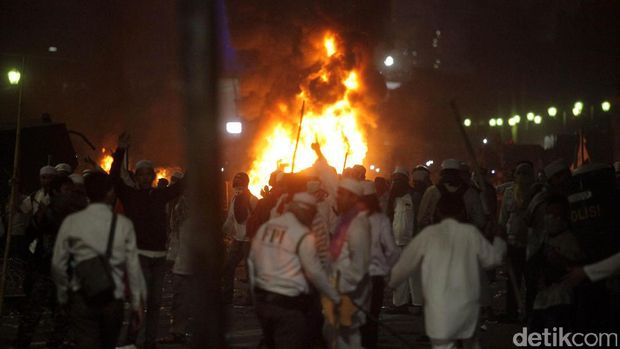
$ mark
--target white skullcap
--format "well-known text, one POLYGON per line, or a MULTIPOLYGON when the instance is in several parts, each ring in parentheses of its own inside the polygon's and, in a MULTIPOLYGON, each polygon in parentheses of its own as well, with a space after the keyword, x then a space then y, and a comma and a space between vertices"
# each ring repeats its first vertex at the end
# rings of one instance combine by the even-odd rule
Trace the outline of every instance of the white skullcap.
POLYGON ((57 172, 72 173, 73 171, 72 167, 69 164, 65 163, 60 163, 56 165, 55 168, 57 172))
POLYGON ((461 163, 459 160, 453 159, 447 159, 443 161, 441 165, 442 170, 461 170, 461 163))
POLYGON ((376 194, 376 188, 375 183, 371 181, 366 180, 361 182, 362 188, 362 192, 364 196, 366 196, 376 194))
POLYGON ((316 202, 317 202, 316 198, 312 195, 306 192, 298 192, 300 193, 296 193, 293 197, 292 202, 297 203, 303 204, 311 206, 316 206, 316 202))
POLYGON ((363 191, 362 186, 359 181, 356 180, 351 178, 345 177, 344 177, 340 180, 339 185, 339 187, 344 189, 358 196, 362 196, 363 195, 363 191))
POLYGON ((409 177, 409 174, 406 168, 402 167, 396 167, 392 174, 400 174, 406 176, 404 177, 409 177))
POLYGON ((429 172, 427 170, 420 168, 416 168, 412 173, 412 180, 417 181, 423 181, 429 178, 430 176, 429 172))
POLYGON ((68 176, 72 181, 75 184, 84 184, 84 180, 83 176, 79 174, 74 173, 68 176))
POLYGON ((55 167, 47 165, 47 166, 42 167, 40 170, 40 175, 57 175, 57 171, 55 168, 55 167))
POLYGON ((149 169, 154 170, 154 167, 152 162, 148 160, 141 160, 136 163, 135 168, 136 171, 140 169, 149 169))
POLYGON ((559 159, 554 161, 547 165, 544 169, 545 177, 550 178, 559 173, 566 170, 570 170, 568 166, 563 160, 559 159))
POLYGON ((173 178, 182 179, 184 177, 184 173, 177 171, 178 172, 174 172, 171 177, 173 178))
POLYGON ((321 182, 317 180, 312 180, 307 182, 307 191, 312 194, 315 193, 320 190, 321 182))

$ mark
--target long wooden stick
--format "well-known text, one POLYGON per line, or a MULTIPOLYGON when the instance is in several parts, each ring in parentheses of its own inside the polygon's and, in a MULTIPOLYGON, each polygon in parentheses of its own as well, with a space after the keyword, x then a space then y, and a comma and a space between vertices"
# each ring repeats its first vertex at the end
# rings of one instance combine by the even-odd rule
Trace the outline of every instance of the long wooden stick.
MULTIPOLYGON (((11 182, 11 189, 9 201, 8 224, 2 267, 2 272, 0 276, 0 316, 2 313, 6 280, 9 257, 11 238, 13 233, 14 217, 14 211, 18 189, 18 182, 17 178, 19 173, 18 169, 20 161, 21 129, 21 111, 23 82, 19 83, 18 104, 16 127, 16 133, 14 155, 13 168, 11 182)), ((24 68, 25 58, 22 56, 21 69, 22 73, 24 68)))
POLYGON ((300 140, 300 136, 302 128, 302 124, 304 116, 305 108, 305 99, 302 103, 300 118, 298 129, 297 137, 292 160, 291 171, 293 173, 295 169, 296 153, 297 155, 298 145, 300 140))
MULTIPOLYGON (((483 179, 481 169, 478 163, 473 147, 462 122, 462 118, 459 110, 455 102, 451 100, 450 104, 452 109, 458 126, 462 136, 469 155, 474 166, 474 170, 480 182, 480 188, 485 199, 485 200, 482 200, 483 208, 488 212, 486 200, 486 194, 487 189, 483 179)), ((524 305, 518 289, 513 268, 509 260, 507 259, 506 267, 508 271, 511 285, 513 288, 514 294, 519 308, 524 314, 524 305)))

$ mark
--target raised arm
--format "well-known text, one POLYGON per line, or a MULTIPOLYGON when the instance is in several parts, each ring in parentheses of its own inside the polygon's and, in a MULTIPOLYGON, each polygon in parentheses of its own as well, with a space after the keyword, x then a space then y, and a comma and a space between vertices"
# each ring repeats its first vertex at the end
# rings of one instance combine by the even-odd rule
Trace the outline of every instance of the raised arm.
POLYGON ((392 269, 390 274, 389 285, 390 288, 395 288, 401 285, 406 280, 418 269, 423 259, 425 249, 426 241, 425 237, 428 232, 423 231, 414 238, 405 248, 400 255, 398 260, 392 269))

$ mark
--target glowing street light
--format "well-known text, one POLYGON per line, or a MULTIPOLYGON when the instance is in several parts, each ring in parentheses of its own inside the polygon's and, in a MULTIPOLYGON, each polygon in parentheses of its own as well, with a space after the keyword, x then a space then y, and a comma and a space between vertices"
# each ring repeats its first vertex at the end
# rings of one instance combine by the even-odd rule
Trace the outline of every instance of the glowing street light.
POLYGON ((573 107, 572 112, 572 114, 576 117, 580 115, 582 110, 582 109, 575 107, 573 107))
POLYGON ((21 77, 21 73, 17 70, 15 69, 11 69, 7 74, 8 79, 10 84, 13 85, 17 85, 19 82, 21 77))
POLYGON ((375 165, 373 164, 371 165, 370 166, 370 170, 375 170, 375 165))
POLYGON ((434 163, 434 161, 433 160, 429 160, 425 163, 426 167, 429 167, 433 165, 434 163))
POLYGON ((235 122, 227 122, 226 125, 226 132, 230 134, 241 134, 242 132, 242 123, 238 121, 233 121, 235 122))
POLYGON ((486 138, 485 137, 482 141, 483 144, 488 144, 488 139, 486 138))
POLYGON ((384 65, 387 67, 391 67, 394 63, 395 62, 393 57, 390 55, 389 55, 385 58, 384 63, 384 65))
POLYGON ((553 106, 552 106, 550 107, 549 107, 547 111, 549 116, 551 117, 555 117, 557 114, 557 108, 553 106))
POLYGON ((536 115, 534 118, 534 123, 537 124, 541 124, 542 122, 542 117, 540 115, 536 115))
POLYGON ((509 126, 514 126, 518 123, 516 123, 516 119, 513 117, 514 118, 510 118, 508 121, 509 126))
POLYGON ((489 120, 489 124, 491 127, 495 127, 497 125, 496 120, 492 118, 492 119, 489 120))
POLYGON ((580 112, 583 108, 583 103, 580 101, 576 101, 574 105, 574 109, 578 109, 580 112))
POLYGON ((472 123, 471 119, 467 118, 463 121, 464 126, 466 127, 470 127, 472 123))
POLYGON ((502 118, 497 118, 496 121, 497 126, 503 126, 504 121, 503 120, 502 118))
POLYGON ((514 115, 513 118, 514 119, 516 124, 520 123, 521 122, 521 118, 520 115, 516 114, 518 115, 514 115))
POLYGON ((532 112, 528 112, 526 116, 527 120, 529 121, 533 121, 535 117, 535 114, 532 112))
POLYGON ((608 112, 610 110, 611 106, 610 102, 608 101, 603 101, 601 104, 601 108, 604 112, 608 112))

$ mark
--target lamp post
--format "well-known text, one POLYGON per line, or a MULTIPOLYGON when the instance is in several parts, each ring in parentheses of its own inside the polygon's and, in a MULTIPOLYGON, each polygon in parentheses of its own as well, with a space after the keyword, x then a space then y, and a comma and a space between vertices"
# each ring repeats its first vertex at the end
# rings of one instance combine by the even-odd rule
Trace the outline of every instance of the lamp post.
MULTIPOLYGON (((11 238, 13 231, 13 226, 14 212, 18 187, 17 180, 19 163, 21 130, 21 116, 22 90, 23 84, 19 83, 21 79, 21 71, 13 69, 6 74, 10 84, 14 86, 18 85, 18 102, 16 126, 16 132, 13 167, 11 182, 11 190, 9 200, 7 227, 5 246, 2 267, 2 272, 0 276, 0 316, 2 313, 6 281, 6 275, 9 257, 11 238)), ((24 66, 24 59, 22 56, 22 70, 24 66)))

